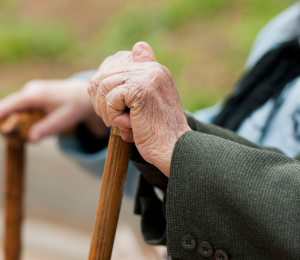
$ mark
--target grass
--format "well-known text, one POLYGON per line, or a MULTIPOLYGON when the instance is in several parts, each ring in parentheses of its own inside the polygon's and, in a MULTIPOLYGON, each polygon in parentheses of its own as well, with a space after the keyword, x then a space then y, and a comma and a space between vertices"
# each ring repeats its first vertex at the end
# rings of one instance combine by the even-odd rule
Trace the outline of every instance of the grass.
POLYGON ((204 62, 201 64, 201 56, 199 60, 199 71, 212 70, 218 65, 225 73, 231 73, 235 75, 241 68, 249 51, 256 34, 265 23, 275 15, 291 4, 296 2, 291 0, 197 0, 166 0, 159 3, 146 5, 138 4, 130 5, 121 12, 115 15, 90 42, 86 42, 73 36, 72 31, 61 24, 32 20, 27 17, 16 17, 4 15, 4 10, 8 13, 21 0, 15 0, 1 6, 0 21, 0 64, 15 63, 34 58, 43 60, 56 59, 69 63, 88 61, 96 64, 107 56, 111 55, 120 50, 130 50, 137 41, 146 41, 151 45, 159 62, 169 68, 173 75, 185 108, 191 111, 211 105, 223 96, 229 87, 224 85, 232 84, 224 79, 224 83, 217 83, 218 74, 208 82, 200 86, 192 84, 183 73, 195 60, 195 53, 201 53, 197 56, 209 54, 213 57, 214 50, 208 45, 207 49, 203 48, 200 52, 195 45, 191 46, 183 41, 182 45, 176 43, 181 40, 179 35, 196 25, 199 27, 205 25, 204 42, 212 43, 220 38, 226 43, 219 58, 223 62, 209 64, 204 62), (219 37, 215 39, 206 35, 212 32, 219 37))
POLYGON ((289 0, 267 0, 263 1, 257 0, 244 0, 242 3, 238 0, 180 0, 176 0, 160 6, 155 5, 150 9, 140 5, 133 5, 129 7, 111 21, 101 33, 97 42, 100 43, 99 48, 105 55, 114 53, 120 49, 130 49, 135 42, 142 40, 147 41, 157 48, 161 45, 165 47, 165 36, 171 33, 175 33, 180 28, 187 25, 196 19, 205 20, 218 20, 218 24, 214 24, 214 26, 223 25, 226 21, 218 19, 219 14, 226 10, 230 11, 234 6, 238 6, 241 19, 237 20, 232 32, 227 35, 234 38, 234 42, 242 48, 249 50, 255 36, 261 27, 275 15, 295 1, 289 0))
POLYGON ((270 1, 248 0, 250 1, 245 1, 244 5, 242 5, 239 11, 242 18, 242 23, 234 25, 232 32, 228 35, 231 37, 235 37, 236 39, 235 45, 248 52, 250 49, 256 34, 263 26, 277 14, 296 1, 285 0, 285 1, 276 0, 270 1))
POLYGON ((231 50, 223 58, 225 59, 224 64, 229 70, 235 71, 241 67, 257 33, 260 29, 266 23, 275 15, 295 1, 288 0, 284 1, 280 0, 265 1, 255 0, 246 0, 242 1, 236 0, 209 0, 205 1, 193 0, 182 0, 178 1, 172 1, 167 4, 157 5, 153 5, 152 9, 146 8, 141 5, 130 6, 111 21, 101 33, 96 41, 99 53, 104 56, 110 55, 121 49, 130 50, 135 43, 142 40, 148 42, 152 47, 157 57, 158 61, 169 68, 173 75, 177 84, 181 99, 185 99, 185 108, 191 111, 212 105, 227 92, 222 89, 212 91, 207 87, 196 88, 193 86, 187 86, 182 75, 182 71, 193 55, 193 50, 178 48, 173 48, 169 41, 169 37, 186 28, 192 23, 196 22, 209 24, 211 20, 211 27, 230 42, 231 46, 231 50), (235 9, 238 14, 234 17, 226 20, 235 9), (238 57, 232 54, 232 49, 241 55, 238 57))
POLYGON ((41 21, 18 21, 17 19, 5 18, 2 16, 0 20, 0 62, 3 64, 22 61, 22 60, 35 58, 44 59, 58 57, 61 53, 65 51, 72 41, 71 33, 61 25, 51 24, 41 21))

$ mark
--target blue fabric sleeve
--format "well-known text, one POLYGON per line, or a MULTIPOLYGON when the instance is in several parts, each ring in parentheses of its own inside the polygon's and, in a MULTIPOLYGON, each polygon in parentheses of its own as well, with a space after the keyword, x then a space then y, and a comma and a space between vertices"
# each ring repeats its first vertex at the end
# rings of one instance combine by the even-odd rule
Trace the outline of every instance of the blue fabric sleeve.
POLYGON ((204 123, 208 123, 208 124, 212 123, 214 119, 220 112, 222 108, 222 102, 220 101, 213 106, 198 110, 193 113, 193 117, 197 120, 204 123))

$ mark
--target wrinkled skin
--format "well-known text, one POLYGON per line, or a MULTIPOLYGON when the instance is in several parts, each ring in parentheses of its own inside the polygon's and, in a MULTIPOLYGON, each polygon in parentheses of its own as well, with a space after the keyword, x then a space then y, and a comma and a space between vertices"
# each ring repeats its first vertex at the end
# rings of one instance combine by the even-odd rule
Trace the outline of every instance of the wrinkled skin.
POLYGON ((102 63, 99 68, 97 73, 98 73, 105 70, 110 68, 112 66, 123 63, 133 63, 133 59, 132 52, 130 51, 120 51, 115 54, 106 58, 102 63))
MULTIPOLYGON (((63 80, 34 80, 27 83, 21 90, 6 97, 0 101, 0 120, 11 113, 18 111, 32 109, 38 109, 45 112, 46 116, 31 128, 29 134, 29 140, 35 142, 47 136, 61 132, 75 126, 79 123, 84 123, 91 133, 95 136, 101 138, 109 135, 109 130, 102 121, 96 114, 93 108, 87 89, 90 81, 77 79, 65 79, 63 80)), ((126 52, 120 52, 107 58, 99 67, 100 72, 113 65, 122 62, 132 62, 132 53, 128 51, 126 52)))
POLYGON ((134 141, 141 155, 145 160, 159 168, 166 176, 169 176, 172 155, 176 141, 186 132, 191 130, 188 124, 180 102, 179 96, 171 75, 168 69, 157 62, 153 52, 148 44, 141 42, 135 45, 132 51, 134 63, 122 63, 112 66, 108 69, 98 71, 92 79, 88 90, 97 114, 102 117, 107 126, 112 126, 122 129, 122 136, 123 140, 130 142, 134 141), (126 107, 130 109, 130 113, 125 112, 126 107))

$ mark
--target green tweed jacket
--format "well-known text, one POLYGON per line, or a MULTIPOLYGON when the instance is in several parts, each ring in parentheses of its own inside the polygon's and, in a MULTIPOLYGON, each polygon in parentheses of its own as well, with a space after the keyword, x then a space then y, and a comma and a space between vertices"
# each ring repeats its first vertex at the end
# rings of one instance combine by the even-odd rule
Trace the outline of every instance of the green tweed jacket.
MULTIPOLYGON (((156 178, 160 173, 154 166, 138 164, 142 172, 136 198, 135 213, 142 215, 141 224, 142 232, 146 242, 153 245, 166 244, 168 249, 168 255, 175 259, 196 260, 200 259, 241 260, 253 260, 262 259, 275 260, 300 259, 300 167, 299 156, 295 159, 289 158, 276 149, 259 147, 229 131, 216 126, 201 123, 188 116, 188 123, 194 131, 186 133, 177 141, 172 157, 170 177, 168 181, 163 203, 157 198, 152 185, 159 186, 149 182, 149 173, 156 178)), ((163 175, 160 184, 164 181, 163 175)))

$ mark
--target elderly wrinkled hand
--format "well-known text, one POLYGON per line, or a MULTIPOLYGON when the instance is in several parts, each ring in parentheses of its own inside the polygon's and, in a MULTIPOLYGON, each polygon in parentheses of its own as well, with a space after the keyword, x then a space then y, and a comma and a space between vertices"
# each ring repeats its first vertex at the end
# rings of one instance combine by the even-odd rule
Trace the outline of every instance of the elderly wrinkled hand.
POLYGON ((81 122, 86 124, 87 128, 96 136, 101 137, 108 134, 108 130, 101 119, 96 115, 87 92, 89 81, 76 79, 66 79, 64 80, 32 80, 25 85, 22 90, 11 94, 0 101, 0 120, 11 113, 24 110, 33 109, 37 109, 43 111, 46 115, 46 116, 33 125, 29 132, 29 139, 32 141, 37 141, 47 136, 61 132, 81 122))
POLYGON ((157 62, 153 52, 148 44, 141 42, 134 45, 132 52, 134 63, 122 63, 112 66, 108 69, 98 71, 91 81, 88 91, 97 114, 102 117, 107 126, 112 126, 122 129, 122 138, 126 141, 134 141, 141 155, 145 160, 159 168, 166 176, 169 176, 172 155, 176 141, 186 132, 191 130, 187 123, 187 120, 182 108, 177 90, 170 73, 168 69, 157 62), (126 108, 130 108, 130 113, 125 112, 126 108))
MULTIPOLYGON (((18 111, 32 109, 37 109, 45 112, 46 116, 30 128, 29 137, 30 141, 37 141, 49 135, 55 134, 74 126, 79 123, 84 123, 90 132, 97 137, 104 137, 108 135, 108 129, 103 123, 102 119, 97 116, 94 110, 86 90, 90 81, 79 79, 65 79, 61 80, 33 80, 28 82, 21 90, 6 97, 0 101, 0 120, 11 113, 18 111)), ((133 62, 132 51, 121 51, 105 59, 100 66, 98 71, 104 71, 113 65, 122 62, 133 62)))

